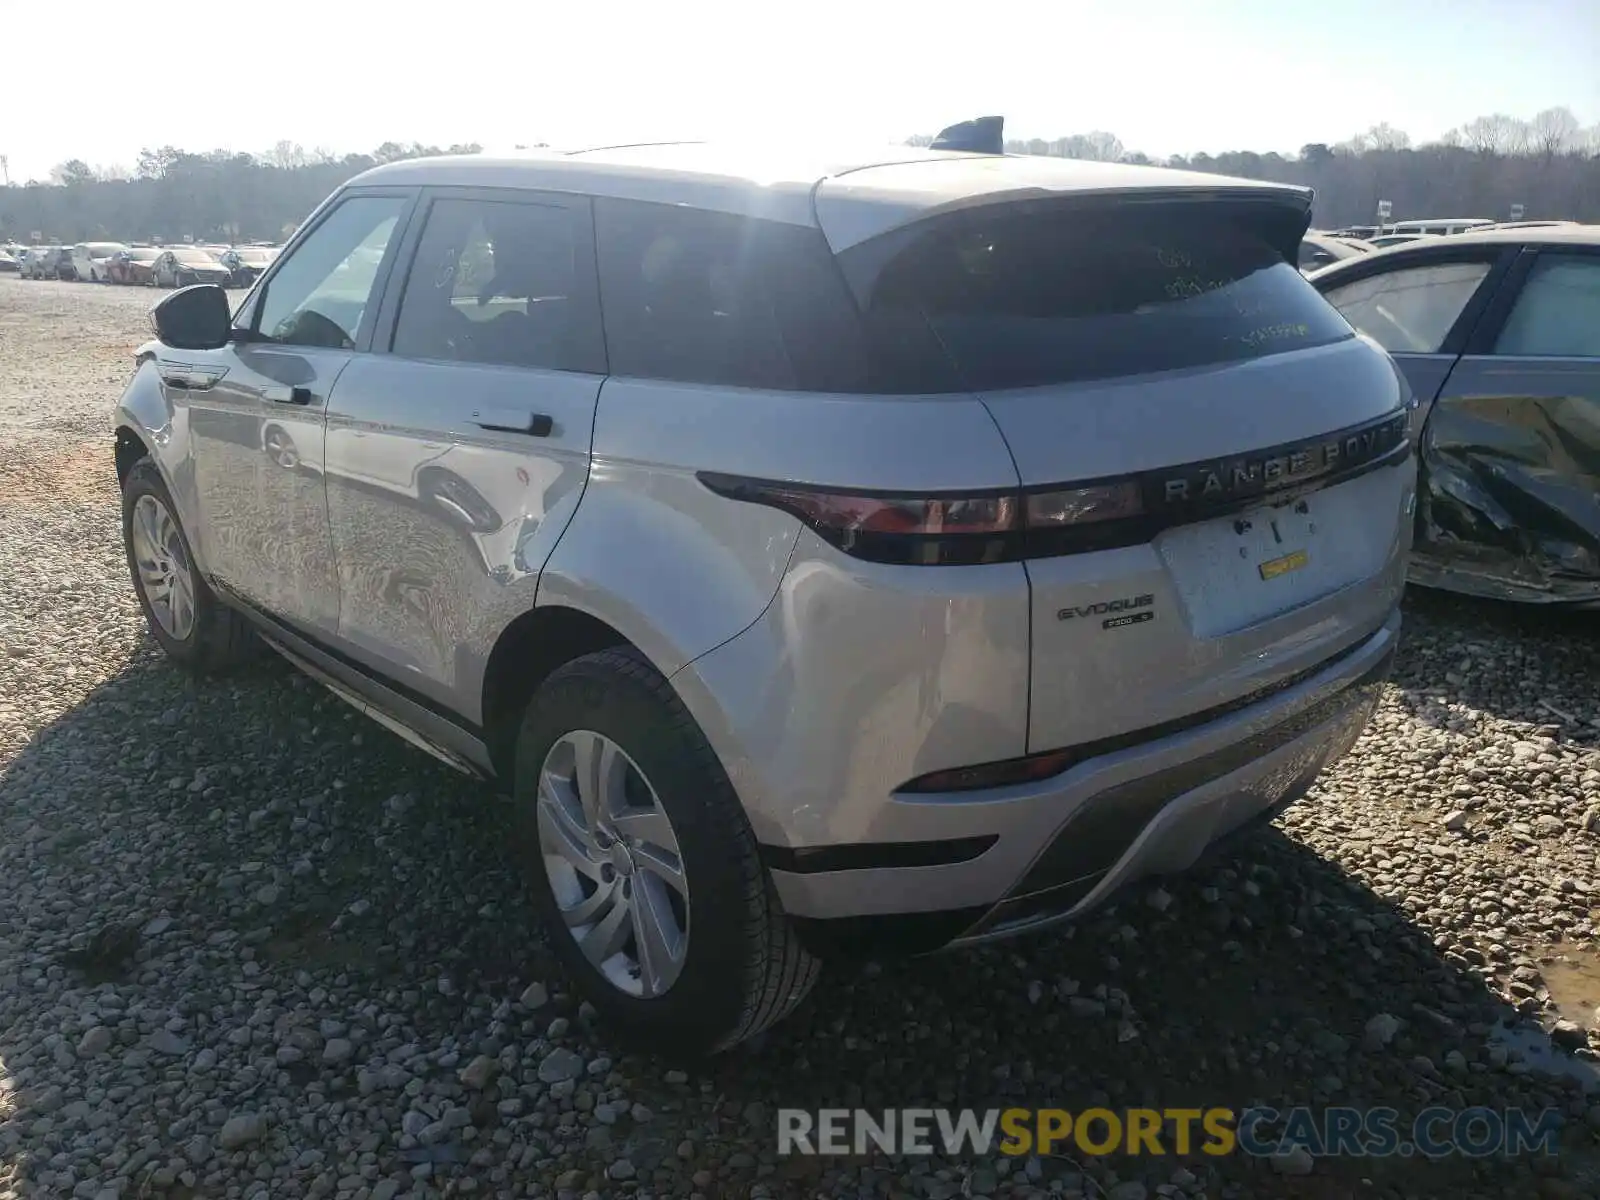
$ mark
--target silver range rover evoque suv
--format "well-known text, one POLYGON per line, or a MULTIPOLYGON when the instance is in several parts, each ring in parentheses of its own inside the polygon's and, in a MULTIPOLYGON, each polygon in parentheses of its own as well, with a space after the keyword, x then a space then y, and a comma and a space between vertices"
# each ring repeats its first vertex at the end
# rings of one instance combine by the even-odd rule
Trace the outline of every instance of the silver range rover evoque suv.
POLYGON ((183 667, 219 670, 261 639, 360 709, 460 769, 501 782, 528 823, 528 863, 550 940, 583 990, 615 1027, 650 1045, 694 1054, 732 1046, 793 1009, 829 955, 929 950, 1030 931, 1085 913, 1134 878, 1186 868, 1209 843, 1294 801, 1368 721, 1395 650, 1415 483, 1411 395, 1388 357, 1348 326, 1295 269, 1311 198, 1304 189, 1124 165, 900 147, 854 157, 680 144, 398 162, 362 174, 324 202, 231 314, 220 287, 196 285, 162 299, 115 419, 129 568, 155 638, 183 667))

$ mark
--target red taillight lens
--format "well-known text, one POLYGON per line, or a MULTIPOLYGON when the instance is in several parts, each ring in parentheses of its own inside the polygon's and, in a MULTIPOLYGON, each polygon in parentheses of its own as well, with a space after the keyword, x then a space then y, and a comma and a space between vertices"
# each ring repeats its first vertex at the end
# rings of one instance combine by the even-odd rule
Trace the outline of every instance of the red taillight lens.
POLYGON ((921 497, 896 494, 840 491, 702 472, 699 478, 711 490, 728 498, 777 507, 801 519, 827 541, 855 557, 882 562, 923 565, 956 565, 1015 561, 1026 557, 1069 552, 1088 529, 1113 527, 1108 523, 1129 521, 1145 514, 1139 484, 1131 480, 1028 493, 1017 491, 921 497))
POLYGON ((900 495, 843 492, 705 473, 699 477, 709 489, 728 498, 772 506, 797 516, 827 541, 853 556, 873 561, 923 565, 956 565, 1008 561, 1020 557, 1022 497, 1013 492, 956 496, 911 497, 900 495))

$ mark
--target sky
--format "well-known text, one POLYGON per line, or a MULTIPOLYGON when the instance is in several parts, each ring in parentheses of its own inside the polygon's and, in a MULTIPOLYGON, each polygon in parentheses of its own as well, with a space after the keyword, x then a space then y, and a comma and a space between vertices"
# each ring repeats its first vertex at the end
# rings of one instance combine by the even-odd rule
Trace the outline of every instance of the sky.
POLYGON ((585 145, 687 138, 793 137, 896 141, 980 114, 1004 114, 1008 137, 1052 137, 1104 129, 1151 155, 1247 149, 1291 153, 1307 142, 1336 142, 1384 120, 1424 142, 1477 116, 1499 111, 1526 118, 1547 107, 1568 105, 1586 127, 1600 123, 1600 0, 996 0, 889 4, 872 0, 804 0, 778 5, 720 0, 454 0, 450 3, 282 0, 230 3, 208 0, 0 0, 0 26, 17 34, 0 65, 0 147, 13 181, 41 178, 66 158, 131 168, 141 146, 262 152, 281 139, 342 154, 386 142, 585 145))

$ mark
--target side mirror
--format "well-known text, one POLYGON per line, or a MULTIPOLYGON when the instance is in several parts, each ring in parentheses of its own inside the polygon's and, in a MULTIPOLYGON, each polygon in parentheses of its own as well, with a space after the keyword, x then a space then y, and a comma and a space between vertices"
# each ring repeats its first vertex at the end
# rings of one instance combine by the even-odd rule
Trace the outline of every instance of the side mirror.
POLYGON ((231 318, 226 293, 222 287, 215 284, 198 284, 177 290, 164 298, 153 307, 150 314, 153 331, 161 343, 174 349, 203 350, 219 349, 230 341, 231 318))

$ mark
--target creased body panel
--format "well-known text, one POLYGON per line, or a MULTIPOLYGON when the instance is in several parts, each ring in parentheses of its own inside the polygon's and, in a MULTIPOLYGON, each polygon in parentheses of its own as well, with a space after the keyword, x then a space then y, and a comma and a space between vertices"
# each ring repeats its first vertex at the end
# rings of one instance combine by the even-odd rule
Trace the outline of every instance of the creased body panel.
POLYGON ((156 356, 161 346, 153 342, 142 345, 136 353, 138 365, 116 408, 112 423, 132 429, 150 451, 178 508, 177 515, 189 537, 191 548, 204 572, 210 569, 201 529, 191 457, 188 409, 181 392, 174 394, 163 385, 156 356))
MULTIPOLYGON (((540 581, 539 604, 561 604, 593 614, 620 630, 668 675, 751 626, 776 595, 802 524, 793 517, 770 507, 731 502, 708 489, 696 476, 701 472, 871 489, 978 489, 1016 486, 1009 453, 982 405, 968 397, 857 397, 611 378, 601 390, 594 435, 594 458, 584 498, 540 581)), ((935 588, 939 571, 922 586, 935 588)))
POLYGON ((341 587, 339 638, 348 652, 474 722, 479 721, 484 670, 500 633, 534 603, 539 572, 575 511, 585 484, 599 377, 582 373, 423 361, 381 355, 359 357, 340 379, 328 416, 325 486, 341 587), (543 437, 485 429, 483 422, 524 427, 535 412, 550 418, 549 432, 543 437))
POLYGON ((903 783, 926 772, 1018 756, 1024 752, 1027 714, 1028 585, 1021 563, 913 569, 850 559, 805 530, 775 600, 752 628, 679 673, 672 680, 720 753, 762 841, 782 847, 867 842, 898 836, 882 826, 888 796, 903 783))
POLYGON ((1423 439, 1423 483, 1412 577, 1417 582, 1485 596, 1528 602, 1600 602, 1600 370, 1593 361, 1548 360, 1537 364, 1463 358, 1432 411, 1423 439))

